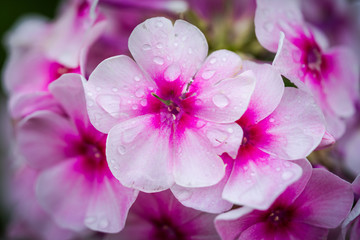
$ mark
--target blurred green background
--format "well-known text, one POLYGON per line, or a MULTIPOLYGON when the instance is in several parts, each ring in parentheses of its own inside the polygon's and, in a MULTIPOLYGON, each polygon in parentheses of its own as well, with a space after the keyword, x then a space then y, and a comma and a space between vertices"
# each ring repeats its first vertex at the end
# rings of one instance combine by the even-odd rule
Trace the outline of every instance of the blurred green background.
MULTIPOLYGON (((18 19, 23 16, 28 15, 36 14, 46 16, 51 19, 53 18, 57 10, 58 5, 61 0, 0 0, 0 38, 1 42, 0 51, 0 62, 1 72, 2 72, 4 63, 7 57, 7 52, 4 46, 4 36, 11 28, 18 19)), ((0 163, 1 170, 0 173, 0 186, 1 190, 0 203, 0 240, 6 239, 5 233, 7 224, 10 218, 11 214, 5 202, 6 196, 4 196, 4 188, 6 185, 6 174, 10 166, 9 167, 6 160, 5 162, 5 150, 3 144, 1 144, 0 149, 1 156, 0 163)), ((1 83, 0 92, 0 101, 4 102, 6 98, 1 83)), ((8 139, 4 139, 6 135, 3 131, 1 134, 2 140, 0 141, 9 141, 8 139)), ((4 115, 4 111, 1 111, 0 113, 4 115)), ((2 119, 7 117, 5 116, 1 116, 2 119)), ((2 103, 1 106, 5 106, 2 103)))

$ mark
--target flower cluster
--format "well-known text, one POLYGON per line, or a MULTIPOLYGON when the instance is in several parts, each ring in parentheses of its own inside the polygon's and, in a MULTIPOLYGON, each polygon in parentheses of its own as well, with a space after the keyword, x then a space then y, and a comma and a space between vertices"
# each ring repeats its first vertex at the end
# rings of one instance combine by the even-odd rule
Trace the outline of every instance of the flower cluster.
POLYGON ((10 172, 7 196, 13 214, 6 233, 9 239, 121 239, 150 240, 221 239, 227 240, 322 239, 358 239, 360 235, 360 202, 353 205, 360 195, 360 97, 359 82, 360 38, 359 3, 343 1, 281 0, 151 0, 143 1, 121 0, 68 0, 63 3, 56 19, 52 21, 32 16, 20 20, 7 36, 8 59, 4 68, 3 81, 9 99, 8 106, 12 129, 9 158, 10 172))

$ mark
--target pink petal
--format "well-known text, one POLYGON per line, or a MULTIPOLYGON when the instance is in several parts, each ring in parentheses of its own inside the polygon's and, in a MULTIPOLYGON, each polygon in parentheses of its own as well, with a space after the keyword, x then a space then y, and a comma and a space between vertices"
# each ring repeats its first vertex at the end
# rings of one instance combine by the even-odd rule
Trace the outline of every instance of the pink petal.
MULTIPOLYGON (((257 223, 251 226, 241 233, 238 239, 239 240, 247 240, 251 239, 256 240, 277 240, 276 235, 275 237, 276 233, 273 231, 269 231, 269 227, 268 227, 267 223, 261 222, 259 223, 257 223)), ((288 238, 283 239, 279 238, 282 240, 284 240, 288 238)))
POLYGON ((284 91, 284 84, 280 74, 275 68, 270 65, 266 64, 258 64, 254 62, 246 61, 244 63, 244 71, 251 70, 255 73, 256 83, 255 89, 253 93, 247 110, 245 114, 247 117, 249 114, 255 123, 259 122, 273 112, 280 102, 284 91))
POLYGON ((170 133, 170 129, 163 128, 161 129, 153 127, 154 115, 144 115, 118 124, 110 130, 107 140, 107 145, 106 154, 110 170, 114 175, 124 186, 141 190, 147 192, 155 192, 167 189, 174 183, 171 175, 171 167, 170 163, 172 156, 171 152, 172 150, 169 145, 170 133))
POLYGON ((338 115, 342 117, 348 117, 354 114, 355 110, 355 101, 359 96, 359 70, 357 60, 355 55, 348 48, 342 47, 336 47, 338 48, 333 48, 324 54, 325 61, 328 66, 327 72, 323 73, 324 82, 323 86, 326 94, 328 103, 334 112, 338 115))
POLYGON ((341 179, 335 175, 323 169, 314 169, 311 177, 307 185, 301 195, 295 200, 294 205, 297 209, 297 213, 293 221, 301 222, 324 228, 335 228, 342 222, 349 213, 353 203, 353 194, 351 186, 349 183, 341 179))
POLYGON ((123 229, 128 212, 130 207, 136 199, 137 195, 137 191, 123 187, 114 177, 108 178, 106 176, 102 182, 95 182, 93 188, 93 192, 87 209, 85 221, 85 225, 94 231, 98 231, 110 233, 114 233, 118 232, 123 229))
POLYGON ((18 126, 18 147, 20 152, 31 166, 38 168, 44 168, 59 162, 67 157, 67 148, 70 143, 71 139, 76 138, 78 134, 74 126, 70 124, 68 120, 54 113, 47 111, 37 111, 20 122, 18 126))
POLYGON ((216 83, 213 85, 204 86, 199 94, 195 103, 197 104, 198 108, 193 114, 199 118, 221 123, 229 123, 238 120, 246 110, 250 100, 251 95, 255 87, 255 77, 251 70, 230 79, 225 79, 216 83))
POLYGON ((300 7, 298 1, 290 0, 292 1, 274 0, 257 0, 257 6, 255 14, 255 29, 256 35, 261 45, 270 51, 275 52, 278 46, 280 35, 280 31, 284 31, 284 29, 291 30, 293 26, 299 25, 303 24, 303 20, 300 7))
POLYGON ((268 153, 279 157, 283 159, 287 159, 291 160, 303 158, 312 152, 319 144, 325 132, 325 123, 323 115, 320 109, 319 109, 310 95, 300 90, 290 87, 285 89, 283 97, 279 105, 274 112, 257 125, 262 129, 267 129, 266 134, 257 142, 257 146, 262 150, 268 153))
POLYGON ((275 238, 277 240, 298 239, 325 239, 328 234, 329 230, 325 228, 316 227, 305 223, 294 222, 290 222, 286 230, 286 233, 277 232, 275 238))
POLYGON ((302 172, 302 168, 290 161, 280 160, 258 150, 254 149, 250 155, 243 154, 240 152, 238 157, 235 161, 233 169, 227 184, 224 189, 223 198, 233 203, 240 205, 245 205, 257 209, 264 210, 271 206, 274 201, 286 188, 288 186, 300 178, 302 172))
MULTIPOLYGON (((175 138, 176 154, 174 157, 174 164, 173 173, 176 184, 185 187, 205 187, 213 185, 219 182, 223 178, 225 171, 224 163, 220 157, 216 153, 216 151, 208 138, 196 129, 185 129, 183 135, 175 138)), ((222 138, 225 133, 217 132, 214 134, 220 134, 222 138)), ((220 145, 217 141, 216 145, 220 145)))
POLYGON ((160 17, 152 18, 147 20, 135 28, 129 38, 129 49, 136 62, 154 79, 155 79, 164 73, 167 68, 173 65, 180 69, 182 80, 185 82, 189 82, 207 55, 208 47, 206 39, 200 30, 193 25, 182 20, 177 20, 174 25, 168 19, 160 17))
POLYGON ((86 128, 90 123, 88 117, 87 111, 86 110, 86 106, 84 90, 82 82, 82 76, 78 74, 68 73, 70 74, 63 74, 60 78, 53 82, 49 85, 49 89, 52 94, 61 105, 61 106, 69 116, 78 126, 78 127, 82 127, 86 128))
POLYGON ((246 207, 242 207, 237 209, 218 215, 215 220, 215 226, 219 234, 223 240, 230 240, 237 239, 243 231, 255 224, 259 222, 259 216, 253 213, 253 209, 246 207))
POLYGON ((36 91, 36 92, 16 94, 10 97, 9 106, 11 117, 15 119, 21 119, 37 111, 42 110, 49 110, 53 112, 59 113, 63 112, 57 101, 53 97, 49 92, 40 92, 36 91))
POLYGON ((78 159, 74 158, 72 159, 68 159, 57 165, 42 172, 38 179, 36 187, 36 194, 42 207, 52 216, 54 220, 59 226, 76 231, 80 231, 85 228, 84 223, 85 216, 91 195, 90 185, 83 176, 74 171, 74 167, 78 159))
POLYGON ((213 151, 218 155, 220 155, 225 152, 229 154, 234 160, 238 153, 239 148, 243 139, 243 131, 239 125, 235 123, 225 124, 220 124, 207 122, 207 124, 198 119, 197 126, 201 126, 200 129, 195 130, 207 137, 208 145, 213 147, 213 151))
POLYGON ((316 149, 317 150, 319 150, 327 148, 333 145, 335 142, 336 141, 334 137, 327 131, 326 131, 319 145, 316 149))
POLYGON ((222 193, 225 185, 230 175, 232 167, 232 160, 229 156, 224 155, 227 159, 225 174, 222 180, 218 183, 214 185, 209 187, 195 188, 185 188, 175 184, 171 189, 171 190, 174 195, 184 206, 211 213, 220 213, 228 210, 234 205, 227 201, 222 199, 222 193))
POLYGON ((205 85, 210 86, 214 85, 220 81, 224 79, 230 78, 234 78, 241 70, 242 66, 242 61, 240 57, 236 54, 230 51, 226 50, 217 50, 209 55, 204 62, 198 72, 196 73, 193 84, 205 85))
POLYGON ((156 87, 154 82, 146 77, 134 61, 128 57, 123 55, 110 58, 105 60, 99 64, 90 76, 88 82, 84 83, 87 102, 87 107, 91 123, 99 130, 106 133, 117 123, 126 120, 135 116, 141 115, 140 109, 147 105, 147 96, 150 94, 148 89, 153 89, 156 87))

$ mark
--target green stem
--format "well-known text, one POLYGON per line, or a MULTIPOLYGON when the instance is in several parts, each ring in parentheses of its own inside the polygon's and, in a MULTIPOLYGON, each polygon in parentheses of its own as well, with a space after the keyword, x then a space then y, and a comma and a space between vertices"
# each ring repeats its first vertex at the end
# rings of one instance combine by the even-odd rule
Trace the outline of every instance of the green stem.
POLYGON ((153 96, 166 105, 169 106, 173 103, 172 102, 171 100, 165 100, 161 98, 154 93, 151 93, 152 97, 153 96))

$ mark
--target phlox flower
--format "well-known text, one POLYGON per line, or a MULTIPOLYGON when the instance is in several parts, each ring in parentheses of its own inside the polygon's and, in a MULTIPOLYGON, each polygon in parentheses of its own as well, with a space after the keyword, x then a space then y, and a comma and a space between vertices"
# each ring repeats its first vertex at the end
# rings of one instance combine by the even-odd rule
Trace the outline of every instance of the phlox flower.
POLYGON ((255 29, 258 40, 265 48, 273 52, 278 51, 273 63, 280 71, 285 76, 300 88, 310 92, 315 98, 317 103, 323 111, 327 122, 327 130, 336 140, 344 133, 345 125, 343 119, 352 116, 355 111, 355 103, 359 96, 359 71, 356 57, 349 48, 342 46, 329 47, 326 39, 320 32, 306 24, 301 13, 300 1, 294 0, 289 1, 281 0, 272 1, 266 0, 258 0, 255 18, 255 29), (281 31, 284 35, 284 38, 280 40, 279 49, 278 46, 281 31))
POLYGON ((267 210, 262 211, 256 210, 246 207, 242 207, 220 215, 216 218, 215 223, 216 228, 223 240, 233 240, 231 239, 246 240, 250 239, 257 240, 292 239, 296 240, 309 239, 325 239, 328 233, 329 229, 338 227, 348 214, 351 208, 353 201, 353 194, 350 184, 324 169, 311 169, 309 162, 305 161, 297 161, 303 169, 303 174, 300 179, 286 189, 267 210))
POLYGON ((85 97, 80 75, 74 74, 67 74, 50 84, 50 92, 59 103, 63 110, 62 114, 46 110, 36 111, 19 122, 16 131, 18 149, 21 155, 29 165, 39 171, 36 181, 36 195, 40 204, 59 226, 76 231, 82 231, 87 227, 93 230, 105 232, 118 232, 123 228, 128 210, 136 198, 137 192, 121 185, 118 180, 113 177, 106 162, 105 149, 106 135, 96 130, 90 123, 86 112, 85 97))
POLYGON ((52 109, 54 112, 58 107, 48 90, 48 85, 65 73, 81 73, 84 68, 88 48, 99 35, 102 31, 105 23, 100 15, 96 12, 96 1, 90 1, 72 0, 67 2, 62 8, 58 17, 54 22, 50 22, 40 17, 30 16, 19 21, 14 28, 8 35, 6 42, 8 46, 10 56, 5 66, 3 78, 5 87, 10 96, 10 111, 13 118, 19 119, 39 109, 52 109))
POLYGON ((139 240, 147 239, 150 240, 185 240, 196 239, 219 240, 220 238, 215 229, 214 223, 214 219, 216 215, 202 212, 189 208, 185 207, 172 195, 170 191, 163 191, 163 192, 148 194, 144 193, 140 193, 136 201, 131 209, 124 229, 119 233, 114 235, 110 234, 104 238, 108 240, 126 239, 139 240))
POLYGON ((251 71, 237 75, 241 68, 241 59, 234 53, 224 50, 215 51, 206 59, 208 47, 204 36, 196 27, 182 20, 176 21, 174 25, 167 18, 151 18, 135 28, 129 39, 129 49, 136 62, 125 56, 115 56, 100 63, 85 83, 88 111, 92 124, 99 130, 108 134, 106 153, 110 169, 116 178, 125 186, 148 192, 160 191, 171 187, 174 183, 188 187, 203 187, 215 184, 224 176, 224 164, 219 155, 227 151, 232 157, 236 156, 237 150, 242 140, 242 130, 235 122, 246 110, 254 85, 254 78, 251 71))
POLYGON ((302 173, 301 168, 291 160, 304 158, 312 152, 319 144, 325 132, 325 124, 323 115, 311 96, 305 92, 295 88, 285 87, 279 72, 272 66, 268 64, 260 64, 247 61, 243 63, 243 71, 253 71, 256 79, 256 86, 251 98, 248 108, 241 118, 236 123, 243 129, 243 139, 235 160, 224 154, 222 158, 226 164, 226 173, 223 179, 217 184, 208 188, 186 189, 176 186, 171 189, 175 195, 187 206, 211 212, 220 212, 232 206, 229 202, 240 205, 244 205, 258 209, 267 209, 272 203, 286 188, 300 177, 302 173), (209 200, 200 201, 205 198, 209 200))

